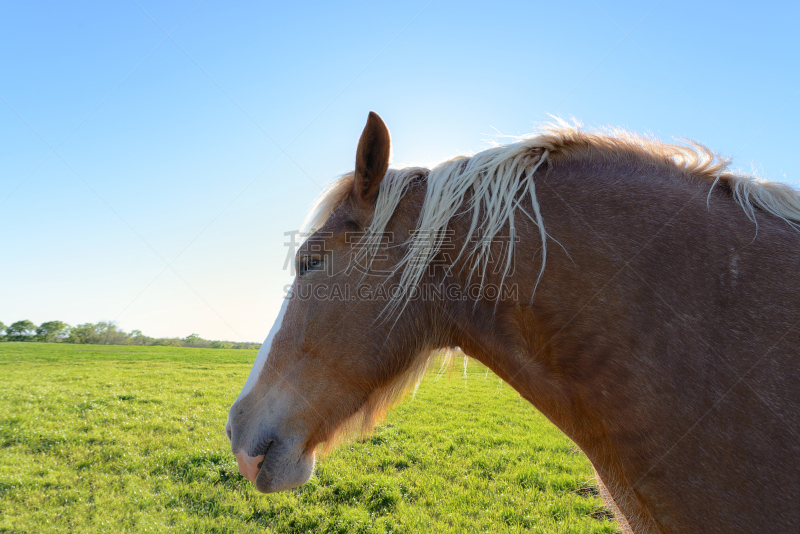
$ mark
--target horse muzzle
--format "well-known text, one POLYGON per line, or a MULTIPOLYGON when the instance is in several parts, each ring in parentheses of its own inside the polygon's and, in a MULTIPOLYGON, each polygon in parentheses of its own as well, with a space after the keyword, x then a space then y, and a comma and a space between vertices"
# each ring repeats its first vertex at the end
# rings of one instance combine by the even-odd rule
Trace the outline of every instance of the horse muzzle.
POLYGON ((293 488, 306 483, 313 473, 315 458, 314 450, 307 451, 303 448, 304 440, 298 436, 292 436, 285 439, 259 439, 254 441, 261 445, 251 448, 239 446, 230 422, 226 426, 226 432, 231 439, 232 451, 237 460, 239 471, 245 478, 254 483, 258 492, 269 493, 293 488))

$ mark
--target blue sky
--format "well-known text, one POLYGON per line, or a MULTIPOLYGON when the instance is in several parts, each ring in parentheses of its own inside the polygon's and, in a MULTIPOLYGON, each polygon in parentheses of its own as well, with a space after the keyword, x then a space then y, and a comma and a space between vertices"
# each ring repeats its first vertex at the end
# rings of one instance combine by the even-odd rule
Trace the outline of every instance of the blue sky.
POLYGON ((799 4, 726 2, 452 2, 444 0, 275 3, 196 1, 163 3, 141 0, 87 3, 3 3, 0 7, 0 229, 0 322, 62 320, 71 324, 115 319, 124 330, 139 329, 151 336, 184 336, 195 332, 206 338, 257 341, 264 339, 291 278, 284 269, 286 232, 298 229, 319 189, 353 165, 356 142, 370 109, 382 114, 393 134, 395 166, 433 164, 453 155, 484 149, 492 133, 525 134, 551 114, 580 119, 584 124, 620 126, 666 139, 688 137, 734 159, 734 167, 800 187, 800 164, 796 158, 800 112, 799 4))

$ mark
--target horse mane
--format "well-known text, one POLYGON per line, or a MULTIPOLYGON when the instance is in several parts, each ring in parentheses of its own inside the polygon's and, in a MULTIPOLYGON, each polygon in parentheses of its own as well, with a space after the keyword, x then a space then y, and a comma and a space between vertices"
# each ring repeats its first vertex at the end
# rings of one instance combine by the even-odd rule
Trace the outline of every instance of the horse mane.
MULTIPOLYGON (((381 183, 373 217, 363 241, 362 255, 369 261, 375 256, 382 236, 397 206, 410 184, 423 177, 427 182, 425 198, 417 224, 417 232, 409 239, 407 253, 394 269, 400 272, 400 295, 407 295, 421 280, 427 267, 440 250, 445 239, 449 221, 466 207, 472 214, 471 226, 459 256, 469 253, 473 257, 471 276, 478 270, 484 271, 489 261, 489 246, 505 227, 511 232, 503 278, 510 269, 517 215, 526 218, 538 228, 542 242, 542 263, 536 285, 542 277, 546 260, 548 235, 539 209, 534 178, 537 169, 546 162, 550 167, 565 161, 580 160, 595 163, 630 163, 675 169, 709 183, 709 196, 716 185, 726 186, 749 219, 756 223, 756 209, 777 217, 800 231, 800 192, 783 183, 766 181, 755 176, 729 170, 730 160, 720 157, 700 143, 688 141, 683 145, 666 143, 618 129, 587 131, 577 124, 558 119, 555 123, 546 124, 533 134, 519 138, 515 143, 494 146, 471 156, 459 156, 439 164, 430 170, 422 168, 390 169, 381 183), (531 211, 524 209, 522 203, 526 196, 530 197, 531 211)), ((321 227, 339 205, 347 199, 353 189, 353 172, 340 177, 322 194, 305 227, 313 231, 321 227)))

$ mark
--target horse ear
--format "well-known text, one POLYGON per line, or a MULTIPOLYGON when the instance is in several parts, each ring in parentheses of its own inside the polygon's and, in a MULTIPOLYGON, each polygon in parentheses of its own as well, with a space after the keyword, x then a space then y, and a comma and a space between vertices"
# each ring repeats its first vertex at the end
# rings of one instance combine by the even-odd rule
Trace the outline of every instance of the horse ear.
POLYGON ((381 118, 377 113, 370 111, 366 125, 359 140, 356 157, 354 192, 357 198, 366 202, 374 202, 377 197, 378 188, 388 169, 389 163, 391 144, 390 132, 381 118))

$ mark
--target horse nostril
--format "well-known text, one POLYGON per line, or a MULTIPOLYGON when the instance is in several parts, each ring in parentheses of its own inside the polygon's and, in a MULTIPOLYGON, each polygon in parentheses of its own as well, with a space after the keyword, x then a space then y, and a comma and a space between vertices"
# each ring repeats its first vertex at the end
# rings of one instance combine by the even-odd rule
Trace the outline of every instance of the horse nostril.
POLYGON ((226 433, 229 439, 230 440, 231 440, 232 432, 230 423, 227 423, 226 426, 226 433))

